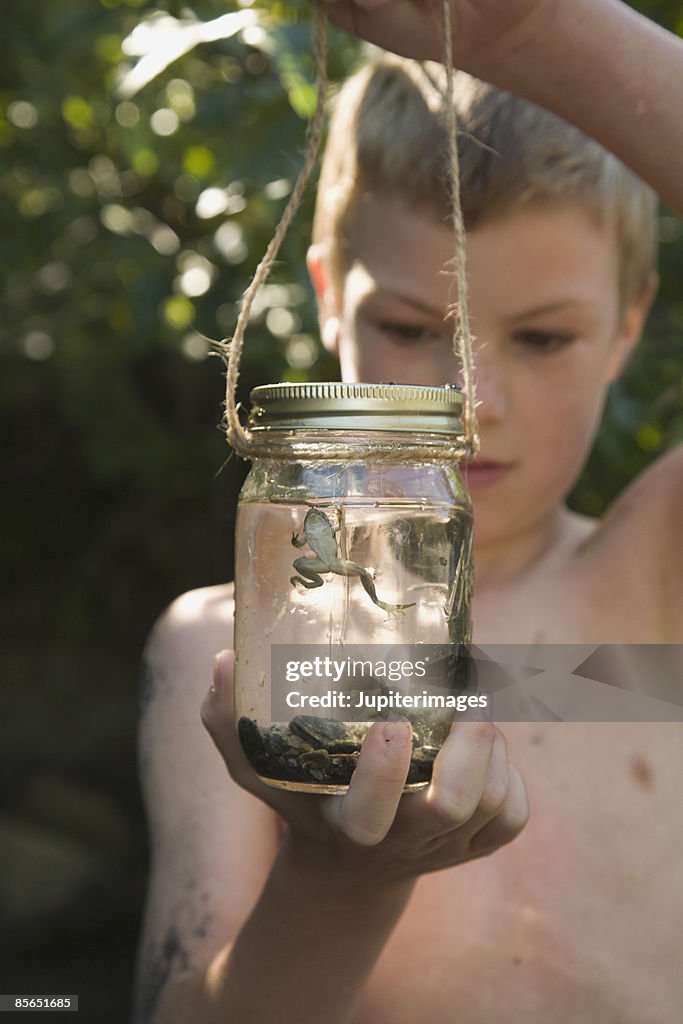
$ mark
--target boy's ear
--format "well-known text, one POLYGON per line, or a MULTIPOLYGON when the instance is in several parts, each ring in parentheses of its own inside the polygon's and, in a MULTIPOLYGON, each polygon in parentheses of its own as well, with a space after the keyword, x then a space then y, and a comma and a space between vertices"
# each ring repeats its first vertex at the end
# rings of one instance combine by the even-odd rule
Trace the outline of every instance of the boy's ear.
POLYGON ((317 299, 321 337, 324 346, 334 357, 339 355, 339 301, 337 293, 332 283, 329 271, 326 248, 323 243, 317 243, 310 246, 307 253, 307 266, 317 299))
POLYGON ((617 333, 609 360, 607 378, 609 382, 616 380, 619 376, 632 351, 639 340, 648 314, 659 288, 659 275, 653 271, 641 293, 625 310, 617 333))

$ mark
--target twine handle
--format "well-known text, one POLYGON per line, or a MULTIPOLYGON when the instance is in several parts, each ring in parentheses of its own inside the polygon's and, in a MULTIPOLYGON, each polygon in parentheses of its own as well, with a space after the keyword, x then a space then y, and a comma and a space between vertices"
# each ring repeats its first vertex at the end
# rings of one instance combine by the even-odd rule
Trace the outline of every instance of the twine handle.
POLYGON ((321 8, 316 6, 314 51, 316 71, 316 108, 310 125, 303 165, 274 234, 243 297, 234 333, 230 343, 226 379, 226 432, 228 442, 238 455, 249 459, 250 435, 240 422, 236 400, 236 394, 240 362, 246 328, 255 296, 263 283, 267 280, 282 243, 299 206, 311 173, 317 161, 323 132, 327 86, 327 19, 321 8))
MULTIPOLYGON (((239 456, 249 459, 252 448, 250 433, 240 422, 236 398, 239 367, 247 324, 255 296, 267 278, 301 200, 318 155, 323 131, 327 85, 327 19, 320 4, 316 4, 315 20, 316 109, 310 125, 303 165, 284 211, 266 250, 243 297, 234 333, 230 343, 226 379, 226 430, 228 442, 239 456)), ((458 291, 458 302, 448 310, 454 321, 453 350, 461 359, 464 391, 464 459, 472 458, 479 449, 476 421, 474 366, 468 308, 465 253, 466 239, 460 199, 460 177, 457 147, 457 129, 454 102, 454 76, 450 0, 442 0, 444 63, 446 70, 446 87, 445 100, 447 123, 451 211, 454 241, 454 274, 458 291)))
POLYGON ((460 172, 457 148, 457 128, 454 98, 454 73, 450 0, 442 0, 443 22, 443 60, 446 70, 446 88, 445 97, 449 158, 450 211, 453 228, 455 276, 458 295, 457 305, 450 311, 454 318, 453 349, 460 357, 462 365, 464 398, 463 421, 467 459, 472 458, 479 450, 476 415, 475 374, 471 331, 469 317, 466 266, 466 236, 460 198, 460 172))

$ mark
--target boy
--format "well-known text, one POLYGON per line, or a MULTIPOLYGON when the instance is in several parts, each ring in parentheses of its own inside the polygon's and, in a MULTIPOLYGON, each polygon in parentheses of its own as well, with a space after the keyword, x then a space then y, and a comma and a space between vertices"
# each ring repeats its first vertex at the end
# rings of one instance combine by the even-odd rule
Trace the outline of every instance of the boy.
MULTIPOLYGON (((233 778, 203 735, 196 714, 212 653, 225 646, 231 626, 230 589, 212 588, 179 598, 156 629, 146 654, 154 685, 142 728, 142 763, 152 829, 154 863, 140 973, 140 1019, 157 1021, 364 1022, 587 1022, 678 1022, 683 995, 678 940, 683 902, 679 784, 683 769, 681 725, 507 725, 504 735, 489 722, 457 724, 439 756, 430 790, 400 800, 410 744, 401 722, 372 728, 348 794, 341 798, 304 797, 261 786, 241 754, 230 717, 230 658, 220 658, 203 716, 233 778), (534 814, 527 828, 526 781, 534 814)), ((462 77, 458 85, 471 308, 477 348, 481 456, 468 472, 476 516, 475 642, 680 643, 683 617, 678 527, 683 471, 680 452, 665 458, 627 491, 600 525, 568 512, 562 504, 591 443, 608 381, 616 376, 639 334, 653 291, 652 196, 604 151, 549 115, 462 77)), ((436 91, 419 67, 387 58, 356 76, 342 93, 323 169, 310 262, 326 345, 338 350, 346 380, 451 381, 457 371, 444 318, 450 284, 441 272, 453 249, 444 209, 436 91)))

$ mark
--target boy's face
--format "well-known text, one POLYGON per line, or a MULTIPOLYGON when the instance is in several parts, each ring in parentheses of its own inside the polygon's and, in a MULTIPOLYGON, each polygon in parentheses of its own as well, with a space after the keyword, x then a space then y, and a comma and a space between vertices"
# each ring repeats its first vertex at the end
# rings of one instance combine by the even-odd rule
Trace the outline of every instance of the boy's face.
MULTIPOLYGON (((579 205, 536 206, 493 219, 469 233, 467 260, 470 318, 475 341, 480 455, 466 472, 476 512, 478 545, 503 542, 512 531, 544 527, 568 493, 583 464, 599 421, 608 382, 615 377, 639 334, 648 304, 646 300, 619 315, 617 241, 609 225, 598 225, 579 205)), ((355 258, 338 292, 325 287, 324 272, 312 253, 311 268, 321 302, 324 339, 339 352, 343 378, 348 381, 441 384, 458 380, 458 361, 452 352, 452 331, 445 312, 455 296, 452 278, 442 271, 455 252, 451 228, 392 199, 373 197, 359 209, 350 246, 355 258)))

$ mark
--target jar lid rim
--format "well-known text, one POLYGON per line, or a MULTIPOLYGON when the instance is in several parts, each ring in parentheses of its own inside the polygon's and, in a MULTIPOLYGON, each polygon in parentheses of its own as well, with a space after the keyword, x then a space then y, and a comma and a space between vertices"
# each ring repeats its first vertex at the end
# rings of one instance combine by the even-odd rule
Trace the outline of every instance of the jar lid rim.
POLYGON ((275 384, 262 385, 253 389, 250 396, 252 404, 249 424, 252 429, 297 423, 303 428, 316 426, 323 427, 328 417, 344 420, 348 417, 350 427, 369 429, 390 429, 400 421, 406 429, 433 429, 459 432, 461 428, 460 417, 463 405, 463 395, 456 385, 435 386, 385 383, 354 383, 332 382, 294 383, 283 382, 275 384))

